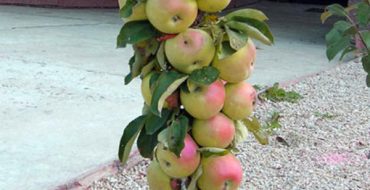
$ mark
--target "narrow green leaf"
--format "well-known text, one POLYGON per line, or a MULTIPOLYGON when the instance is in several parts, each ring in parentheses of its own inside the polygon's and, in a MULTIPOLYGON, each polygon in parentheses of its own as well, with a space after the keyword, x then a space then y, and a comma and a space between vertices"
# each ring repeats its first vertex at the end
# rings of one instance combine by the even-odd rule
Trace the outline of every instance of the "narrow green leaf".
POLYGON ((152 113, 149 114, 147 118, 145 123, 145 127, 147 135, 152 135, 157 132, 157 131, 163 127, 165 127, 168 120, 172 113, 172 111, 167 109, 163 109, 162 112, 162 116, 160 117, 152 113))
MULTIPOLYGON (((126 76, 124 81, 126 86, 128 84, 133 80, 134 77, 132 75, 131 70, 130 73, 127 75, 126 76)), ((135 61, 135 56, 132 56, 129 61, 130 71, 131 69, 131 68, 135 61)))
POLYGON ((124 130, 121 140, 120 139, 119 150, 118 155, 119 159, 123 165, 125 165, 129 156, 133 144, 136 138, 137 137, 144 126, 146 116, 144 115, 143 115, 130 122, 124 130))
POLYGON ((176 91, 179 86, 188 78, 188 76, 175 71, 167 71, 169 72, 164 72, 159 76, 158 80, 155 85, 154 88, 151 105, 151 109, 153 113, 160 116, 166 98, 171 95, 174 91, 176 91))
POLYGON ((156 55, 157 60, 159 65, 162 70, 167 70, 168 66, 165 55, 164 47, 164 43, 163 41, 160 45, 156 55))
POLYGON ((348 14, 343 6, 339 4, 333 4, 331 5, 330 5, 326 8, 328 12, 332 15, 343 17, 349 16, 348 15, 348 14))
POLYGON ((271 45, 273 43, 273 39, 272 35, 267 34, 265 29, 263 25, 260 25, 261 28, 257 28, 248 24, 241 22, 234 21, 230 21, 226 23, 227 26, 235 30, 238 30, 245 33, 250 37, 258 40, 267 45, 271 45))
POLYGON ((217 69, 211 66, 207 66, 209 67, 204 67, 200 69, 195 70, 190 74, 189 79, 190 80, 194 83, 198 85, 209 85, 213 83, 213 82, 217 80, 220 73, 217 69))
POLYGON ((247 8, 245 9, 241 9, 230 13, 225 16, 226 19, 228 20, 232 20, 236 17, 240 17, 249 18, 255 19, 260 21, 264 21, 268 20, 268 18, 262 11, 254 9, 247 8))
POLYGON ((259 20, 248 18, 239 17, 235 17, 235 19, 236 21, 244 23, 256 29, 266 37, 268 38, 271 43, 274 43, 274 38, 270 29, 268 25, 264 22, 259 21, 259 20))
POLYGON ((200 164, 194 174, 192 174, 191 179, 191 181, 187 189, 188 190, 198 190, 197 185, 197 183, 200 177, 203 173, 202 165, 200 164))
POLYGON ((235 31, 231 29, 227 26, 225 26, 226 32, 229 38, 230 45, 233 49, 237 51, 238 50, 246 46, 248 42, 248 35, 247 35, 244 33, 237 31, 235 31))
POLYGON ((370 54, 369 54, 366 56, 362 57, 362 64, 365 71, 369 74, 370 74, 370 54))
POLYGON ((183 115, 180 116, 172 122, 172 123, 168 128, 167 134, 167 138, 168 146, 169 150, 179 157, 181 152, 185 145, 184 140, 187 133, 187 131, 189 123, 189 119, 183 115))
POLYGON ((153 134, 148 134, 148 131, 147 133, 146 128, 143 128, 138 138, 137 142, 137 146, 141 156, 145 158, 149 158, 152 159, 153 157, 153 151, 156 146, 157 146, 158 142, 157 138, 160 131, 158 131, 153 134))
POLYGON ((141 76, 142 78, 146 77, 149 73, 151 73, 154 68, 155 63, 155 59, 154 59, 151 61, 141 69, 141 76))
POLYGON ((364 46, 365 45, 369 51, 370 49, 370 31, 368 30, 366 31, 361 33, 362 36, 365 42, 364 46))
POLYGON ((246 127, 247 125, 248 130, 253 133, 256 139, 260 144, 265 145, 269 143, 268 137, 261 129, 261 125, 257 118, 255 117, 253 117, 252 120, 248 119, 246 119, 242 120, 245 125, 246 127))
MULTIPOLYGON (((329 12, 327 8, 326 11, 322 13, 320 18, 323 24, 324 23, 325 23, 327 19, 331 17, 332 16, 334 15, 332 14, 330 10, 329 12)), ((346 9, 344 9, 347 14, 354 9, 356 9, 358 7, 357 4, 354 4, 350 6, 345 8, 346 9)))
POLYGON ((203 148, 199 148, 198 150, 202 155, 204 157, 209 157, 214 155, 219 156, 223 156, 229 153, 229 150, 221 148, 209 147, 201 147, 203 148))
POLYGON ((121 18, 126 18, 132 15, 133 9, 133 7, 137 4, 137 0, 127 0, 125 4, 120 10, 120 14, 121 18))
POLYGON ((236 145, 243 142, 247 139, 248 135, 248 130, 244 123, 241 121, 239 120, 234 122, 235 124, 235 135, 233 141, 233 145, 236 145))
POLYGON ((339 20, 341 21, 338 21, 334 24, 334 28, 338 30, 341 34, 342 35, 352 35, 357 33, 357 31, 356 27, 349 22, 347 21, 339 20))
POLYGON ((123 26, 117 38, 117 48, 126 47, 128 43, 129 44, 135 44, 152 38, 158 36, 158 31, 153 27, 149 21, 133 21, 125 24, 123 26))

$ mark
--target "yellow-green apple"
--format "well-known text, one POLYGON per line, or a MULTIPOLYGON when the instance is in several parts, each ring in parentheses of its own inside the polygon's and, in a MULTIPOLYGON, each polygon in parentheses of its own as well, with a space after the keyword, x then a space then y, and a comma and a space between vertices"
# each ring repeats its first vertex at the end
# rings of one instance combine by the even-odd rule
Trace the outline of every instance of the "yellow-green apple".
POLYGON ((199 146, 210 147, 224 148, 228 147, 233 140, 235 133, 235 129, 234 122, 222 113, 218 113, 217 115, 207 120, 202 120, 196 119, 193 124, 192 131, 192 136, 199 146))
MULTIPOLYGON (((149 74, 143 78, 141 85, 141 92, 145 102, 145 104, 150 106, 151 104, 152 95, 152 91, 150 87, 150 79, 153 73, 151 73, 149 74)), ((168 97, 167 97, 163 107, 165 108, 169 108, 169 109, 178 107, 179 105, 179 95, 178 91, 175 91, 175 92, 168 97)))
MULTIPOLYGON (((126 22, 133 21, 143 20, 146 20, 147 18, 145 10, 145 3, 139 1, 139 3, 134 6, 132 12, 132 13, 129 17, 122 19, 126 22)), ((119 0, 119 5, 120 9, 125 5, 127 0, 119 0)))
POLYGON ((220 71, 220 78, 226 81, 231 83, 235 83, 240 82, 249 78, 253 70, 254 62, 256 58, 256 48, 252 41, 253 40, 249 40, 246 46, 245 46, 229 56, 221 59, 216 58, 212 64, 212 65, 220 71))
POLYGON ((147 179, 149 187, 150 190, 173 190, 171 186, 171 178, 164 173, 156 160, 153 160, 150 164, 147 169, 147 179))
POLYGON ((239 120, 244 119, 248 117, 252 114, 254 106, 256 96, 256 92, 252 85, 248 83, 244 82, 239 82, 241 83, 229 83, 225 85, 226 96, 224 106, 222 111, 230 118, 234 120, 239 120))
POLYGON ((198 187, 202 190, 237 190, 241 183, 243 174, 242 168, 239 160, 233 155, 230 153, 223 156, 219 156, 213 155, 209 157, 203 158, 201 162, 203 172, 198 181, 198 187))
POLYGON ((197 150, 198 146, 194 141, 189 134, 187 134, 184 141, 185 146, 181 152, 179 157, 178 157, 166 147, 161 143, 158 146, 156 152, 156 156, 158 160, 160 166, 163 171, 169 176, 175 178, 183 178, 191 175, 198 168, 200 161, 200 154, 197 150))
POLYGON ((174 38, 170 39, 165 42, 165 53, 168 60, 174 68, 181 72, 189 74, 193 71, 209 65, 212 61, 214 57, 215 53, 215 46, 211 37, 208 33, 203 30, 199 29, 192 29, 190 28, 185 31, 179 34, 174 38))
POLYGON ((155 28, 162 32, 171 34, 178 33, 185 31, 195 20, 197 16, 198 9, 197 5, 196 0, 147 0, 146 5, 146 14, 149 20, 155 28))
POLYGON ((198 7, 201 11, 208 12, 212 13, 220 11, 226 8, 229 4, 231 0, 197 0, 198 6, 198 7))
POLYGON ((217 80, 211 84, 207 86, 198 86, 188 92, 183 90, 180 91, 180 100, 186 111, 196 119, 208 119, 218 114, 221 110, 224 104, 225 98, 225 88, 221 80, 217 80))

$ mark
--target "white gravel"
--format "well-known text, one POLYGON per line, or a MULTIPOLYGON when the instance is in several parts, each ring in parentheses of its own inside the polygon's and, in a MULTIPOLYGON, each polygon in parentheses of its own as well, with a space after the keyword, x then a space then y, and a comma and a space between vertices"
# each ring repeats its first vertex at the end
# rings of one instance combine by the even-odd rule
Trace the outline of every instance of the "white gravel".
MULTIPOLYGON (((288 142, 289 146, 284 145, 275 140, 275 136, 271 137, 269 145, 265 146, 259 145, 252 136, 238 148, 242 151, 237 155, 244 167, 244 183, 240 189, 295 189, 360 190, 370 190, 370 131, 370 89, 365 86, 365 74, 360 63, 350 63, 322 73, 294 85, 288 86, 287 89, 298 92, 305 97, 296 104, 283 102, 279 103, 265 102, 257 106, 255 115, 264 119, 274 111, 279 111, 282 117, 280 120, 283 127, 275 133, 288 142)), ((138 165, 128 170, 122 170, 115 175, 97 181, 92 184, 91 189, 95 190, 142 189, 148 189, 145 179, 145 167, 149 164, 146 159, 138 165)))

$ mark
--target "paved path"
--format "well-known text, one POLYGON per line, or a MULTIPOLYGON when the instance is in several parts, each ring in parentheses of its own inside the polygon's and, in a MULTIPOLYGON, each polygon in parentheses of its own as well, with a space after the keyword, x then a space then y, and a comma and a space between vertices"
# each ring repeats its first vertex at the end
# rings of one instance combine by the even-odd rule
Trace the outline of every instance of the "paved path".
MULTIPOLYGON (((0 189, 14 190, 21 189, 33 190, 48 189, 65 182, 98 165, 116 158, 117 145, 124 126, 140 113, 142 103, 137 80, 129 86, 123 86, 123 75, 128 72, 127 62, 132 52, 128 49, 115 49, 115 38, 122 24, 116 10, 72 9, 53 9, 7 6, 0 6, 0 189)), ((320 25, 318 14, 303 12, 308 6, 289 5, 292 9, 284 9, 280 4, 263 4, 257 5, 262 9, 269 10, 272 28, 277 38, 275 47, 260 47, 255 73, 250 81, 259 84, 271 84, 277 81, 284 81, 328 68, 334 65, 327 63, 324 53, 323 37, 328 28, 320 25)))

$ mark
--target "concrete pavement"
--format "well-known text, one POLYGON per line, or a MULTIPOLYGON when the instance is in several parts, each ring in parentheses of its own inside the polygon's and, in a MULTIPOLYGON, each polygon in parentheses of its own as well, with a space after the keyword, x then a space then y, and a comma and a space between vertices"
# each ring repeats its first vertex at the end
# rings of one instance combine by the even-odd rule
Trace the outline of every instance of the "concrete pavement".
MULTIPOLYGON (((116 158, 117 146, 124 126, 131 120, 140 114, 142 103, 138 80, 125 87, 123 83, 123 77, 128 71, 127 61, 133 52, 129 49, 115 49, 115 39, 122 23, 118 16, 117 10, 109 9, 57 9, 8 6, 0 6, 0 189, 14 190, 19 189, 37 190, 42 189, 50 189, 75 177, 103 163, 116 158)), ((255 6, 266 11, 271 20, 271 26, 276 38, 276 45, 272 47, 260 46, 254 76, 249 80, 255 84, 271 84, 277 81, 284 81, 332 67, 335 64, 329 64, 325 57, 324 35, 329 28, 320 24, 318 13, 311 13, 303 11, 314 6, 270 3, 262 3, 255 6)))

